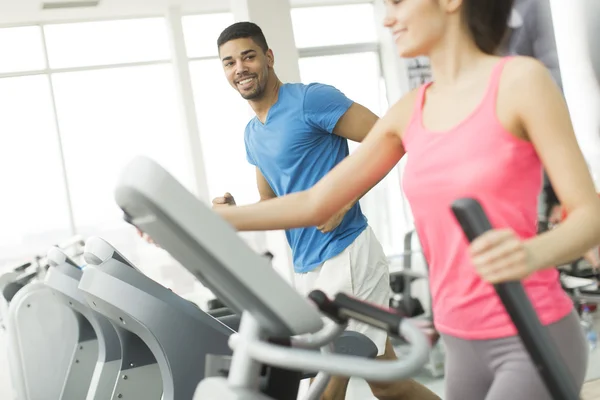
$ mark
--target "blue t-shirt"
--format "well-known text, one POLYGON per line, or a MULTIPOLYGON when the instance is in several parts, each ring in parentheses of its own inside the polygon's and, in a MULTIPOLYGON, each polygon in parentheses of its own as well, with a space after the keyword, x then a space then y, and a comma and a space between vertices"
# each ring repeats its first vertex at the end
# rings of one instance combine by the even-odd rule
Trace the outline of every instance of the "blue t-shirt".
MULTIPOLYGON (((264 125, 256 116, 248 124, 245 131, 245 142, 248 162, 258 167, 277 196, 281 196, 292 193, 309 189, 349 154, 347 139, 331 133, 340 118, 354 102, 332 86, 314 83, 308 85, 296 83, 282 85, 279 90, 278 100, 270 109, 264 125)), ((357 202, 347 213, 339 226, 331 232, 323 233, 315 227, 286 230, 286 236, 292 251, 294 268, 297 273, 304 273, 314 269, 327 260, 341 253, 367 227, 367 220, 357 202)))

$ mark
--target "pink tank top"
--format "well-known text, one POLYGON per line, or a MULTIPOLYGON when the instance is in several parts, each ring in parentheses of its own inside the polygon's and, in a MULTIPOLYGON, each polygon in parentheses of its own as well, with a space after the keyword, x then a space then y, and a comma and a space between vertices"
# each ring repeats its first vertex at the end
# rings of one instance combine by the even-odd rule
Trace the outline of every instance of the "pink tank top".
MULTIPOLYGON (((408 157, 403 180, 403 187, 414 216, 416 229, 429 267, 432 304, 436 328, 442 333, 465 339, 491 339, 516 335, 516 330, 491 285, 483 281, 476 272, 468 254, 468 242, 450 210, 451 202, 462 197, 471 197, 480 201, 494 228, 510 228, 523 238, 535 236, 537 229, 537 202, 542 183, 542 165, 532 144, 516 137, 503 128, 496 115, 496 100, 501 73, 508 57, 502 59, 493 70, 485 97, 471 115, 446 132, 430 132, 422 125, 422 109, 428 84, 420 88, 411 122, 404 134, 403 141, 408 157)), ((534 273, 522 283, 543 324, 550 324, 566 316, 574 307, 561 287, 557 270, 553 268, 534 273)))

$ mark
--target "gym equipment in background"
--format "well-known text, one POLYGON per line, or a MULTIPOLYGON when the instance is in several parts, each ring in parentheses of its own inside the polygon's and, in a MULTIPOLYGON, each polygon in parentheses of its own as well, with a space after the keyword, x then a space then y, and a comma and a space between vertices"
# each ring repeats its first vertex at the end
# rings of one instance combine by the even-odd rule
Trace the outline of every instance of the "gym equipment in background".
MULTIPOLYGON (((122 341, 124 347, 135 339, 141 344, 137 348, 137 360, 130 359, 127 355, 122 356, 125 368, 131 361, 132 368, 120 371, 122 376, 130 376, 127 380, 119 380, 118 385, 113 394, 113 398, 147 399, 160 399, 162 395, 162 386, 158 386, 163 378, 159 364, 148 348, 137 335, 128 331, 126 320, 119 320, 117 331, 121 337, 125 334, 131 335, 130 340, 122 341), (144 382, 152 382, 142 388, 139 385, 144 382), (148 354, 144 357, 138 356, 144 353, 144 349, 148 354)), ((204 376, 227 376, 231 357, 224 357, 220 354, 212 354, 205 358, 202 354, 193 360, 194 364, 190 364, 189 358, 173 353, 174 345, 165 349, 172 352, 158 357, 167 359, 174 376, 169 382, 190 382, 194 388, 204 376)), ((264 393, 268 393, 281 400, 296 399, 296 392, 300 379, 314 376, 314 374, 271 368, 263 368, 260 388, 264 393)), ((109 243, 98 237, 93 237, 87 240, 84 257, 89 263, 85 270, 93 265, 104 272, 108 270, 107 263, 111 260, 133 271, 137 269, 109 243)), ((377 347, 361 333, 347 332, 335 340, 334 351, 348 351, 364 357, 373 358, 377 355, 377 347)), ((164 288, 156 291, 156 284, 145 286, 149 279, 138 272, 138 278, 132 278, 135 274, 130 275, 127 282, 136 282, 138 288, 148 289, 147 296, 164 296, 169 299, 179 298, 178 307, 193 315, 203 315, 202 319, 210 318, 194 304, 179 297, 168 289, 164 288)), ((202 342, 205 347, 211 347, 215 341, 206 335, 209 326, 205 326, 203 331, 190 331, 184 334, 170 329, 171 343, 176 339, 179 352, 197 345, 188 338, 202 342)), ((241 317, 232 313, 228 308, 226 313, 217 320, 228 327, 227 335, 239 328, 241 317)), ((153 308, 152 319, 159 321, 166 318, 159 316, 162 310, 153 308)), ((143 305, 144 298, 136 294, 129 299, 143 305)), ((106 306, 92 299, 93 308, 105 310, 106 306)), ((129 312, 112 307, 110 314, 125 314, 129 312)), ((138 317, 141 324, 145 324, 150 316, 138 317)), ((148 323, 148 328, 153 335, 156 324, 148 323)), ((114 293, 105 302, 114 301, 114 293)), ((85 283, 81 283, 82 290, 86 294, 85 283)), ((97 299, 102 299, 103 294, 97 294, 97 299)), ((160 340, 158 349, 164 348, 160 340)), ((227 348, 227 354, 231 354, 231 350, 227 348)), ((124 354, 129 353, 125 347, 124 354)), ((120 279, 113 274, 114 279, 120 279)), ((177 392, 183 396, 184 392, 177 392)))
POLYGON ((565 265, 559 266, 561 285, 563 289, 570 296, 573 301, 575 306, 580 313, 585 305, 596 305, 600 303, 600 290, 598 286, 599 274, 589 264, 585 259, 581 258, 573 262, 565 265))
POLYGON ((95 268, 85 268, 79 286, 88 304, 92 309, 108 318, 115 324, 137 336, 149 350, 146 359, 139 359, 134 365, 136 369, 127 373, 133 392, 117 391, 123 399, 170 400, 191 399, 196 387, 205 374, 205 357, 207 353, 220 354, 232 354, 227 344, 233 330, 205 313, 196 306, 146 276, 102 238, 94 237, 87 240, 85 254, 86 259, 95 259, 95 268), (141 385, 146 392, 143 397, 139 392, 141 385))
MULTIPOLYGON (((429 339, 432 348, 429 354, 429 359, 425 368, 434 379, 444 376, 445 362, 445 353, 443 343, 433 323, 433 315, 430 309, 425 310, 419 298, 413 295, 413 284, 421 280, 428 281, 428 273, 421 273, 413 270, 413 256, 418 255, 422 256, 425 267, 427 269, 427 263, 421 250, 412 249, 412 240, 416 234, 416 230, 410 230, 404 236, 404 249, 403 253, 389 257, 390 265, 390 286, 393 294, 390 300, 390 307, 396 310, 402 315, 409 318, 413 318, 415 322, 429 339), (395 266, 400 265, 400 270, 395 266)), ((393 340, 394 344, 401 352, 406 344, 403 340, 393 340)))
MULTIPOLYGON (((3 321, 6 317, 8 312, 8 306, 17 292, 31 282, 42 281, 49 266, 45 255, 35 255, 25 262, 19 263, 0 276, 0 327, 4 329, 6 328, 3 321)), ((74 259, 82 254, 84 244, 82 238, 77 235, 55 246, 71 255, 74 259)))
POLYGON ((71 364, 63 388, 61 398, 66 399, 104 400, 112 398, 114 389, 120 373, 122 350, 116 329, 106 318, 90 309, 78 287, 81 278, 83 274, 81 268, 60 249, 53 247, 48 252, 47 257, 50 265, 45 280, 46 285, 52 289, 54 295, 66 308, 71 309, 77 319, 84 319, 92 328, 88 340, 79 343, 73 354, 71 364))
MULTIPOLYGON (((31 274, 28 278, 28 282, 16 290, 10 300, 3 322, 6 328, 7 352, 11 380, 14 393, 19 400, 33 400, 49 398, 60 400, 64 382, 71 364, 71 358, 77 348, 78 343, 83 342, 90 337, 91 327, 85 320, 78 320, 70 310, 57 300, 52 291, 43 281, 44 275, 49 267, 45 256, 35 256, 32 261, 24 265, 26 273, 31 274)), ((76 255, 80 253, 81 238, 76 237, 60 245, 62 249, 76 255)))

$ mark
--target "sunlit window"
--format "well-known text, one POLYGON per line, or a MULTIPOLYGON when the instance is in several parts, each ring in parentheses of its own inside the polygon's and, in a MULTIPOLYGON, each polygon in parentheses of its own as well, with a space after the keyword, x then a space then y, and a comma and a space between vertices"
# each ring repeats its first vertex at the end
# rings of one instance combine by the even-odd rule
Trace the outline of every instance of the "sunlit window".
POLYGON ((8 28, 0 29, 0 73, 31 71, 34 70, 41 70, 45 68, 45 63, 41 29, 37 26, 28 26, 26 27, 8 28))
POLYGON ((346 96, 360 103, 375 113, 381 116, 387 109, 387 102, 385 98, 385 89, 380 86, 381 77, 378 53, 373 52, 358 53, 301 58, 299 61, 302 81, 306 83, 311 82, 318 82, 330 84, 343 91, 346 96))
POLYGON ((135 238, 130 228, 122 219, 122 213, 115 203, 114 191, 117 180, 124 166, 136 155, 148 155, 168 169, 177 179, 194 192, 193 179, 187 151, 186 139, 182 128, 174 86, 173 72, 170 65, 148 66, 122 68, 57 74, 53 76, 67 171, 75 221, 78 232, 85 236, 97 235, 114 240, 113 245, 126 247, 131 246, 135 238))
POLYGON ((296 46, 300 48, 338 45, 377 42, 374 8, 372 4, 349 4, 343 5, 295 8, 291 9, 291 15, 296 46))
POLYGON ((232 13, 220 13, 218 14, 210 14, 192 15, 183 17, 182 21, 188 57, 192 58, 197 57, 209 57, 218 55, 217 42, 218 37, 223 30, 228 26, 234 23, 234 18, 232 13))
POLYGON ((170 58, 170 53, 168 41, 167 28, 164 18, 149 18, 143 19, 55 24, 44 26, 50 64, 51 68, 62 68, 112 64, 121 63, 166 60, 170 58))
POLYGON ((30 257, 35 254, 44 254, 51 245, 65 240, 70 236, 68 210, 59 152, 58 140, 53 117, 49 85, 47 76, 32 76, 0 79, 0 109, 2 113, 0 120, 0 181, 1 194, 0 221, 0 268, 8 262, 30 257))
POLYGON ((228 82, 218 59, 191 62, 190 66, 204 159, 207 173, 209 194, 211 198, 222 195, 227 191, 232 193, 239 204, 254 202, 259 199, 256 183, 255 167, 247 162, 244 141, 244 131, 247 124, 254 115, 248 104, 228 82))

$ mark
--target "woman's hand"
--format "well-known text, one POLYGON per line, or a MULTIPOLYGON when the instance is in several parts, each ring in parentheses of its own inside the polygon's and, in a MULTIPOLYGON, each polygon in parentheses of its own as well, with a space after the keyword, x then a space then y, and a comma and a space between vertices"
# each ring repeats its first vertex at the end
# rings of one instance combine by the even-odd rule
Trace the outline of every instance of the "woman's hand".
POLYGON ((502 229, 500 230, 491 230, 485 233, 472 242, 470 248, 471 257, 475 267, 482 279, 492 284, 521 280, 527 277, 535 270, 530 252, 523 241, 515 235, 513 231, 508 229, 502 229))

